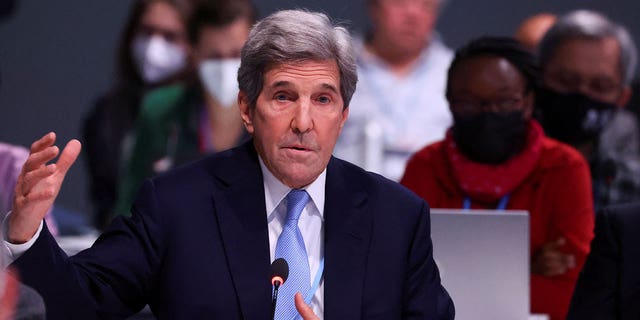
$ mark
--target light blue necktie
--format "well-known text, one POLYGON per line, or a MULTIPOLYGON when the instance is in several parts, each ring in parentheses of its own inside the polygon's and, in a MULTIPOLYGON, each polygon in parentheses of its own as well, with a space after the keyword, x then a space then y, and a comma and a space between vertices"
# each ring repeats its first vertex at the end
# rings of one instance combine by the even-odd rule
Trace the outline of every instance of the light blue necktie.
POLYGON ((286 197, 287 203, 287 217, 281 233, 277 241, 275 252, 275 258, 284 258, 287 262, 289 266, 289 274, 288 278, 279 290, 275 315, 275 319, 280 320, 288 320, 300 318, 297 312, 294 301, 294 296, 296 292, 302 293, 303 297, 307 294, 310 288, 310 271, 307 253, 301 232, 298 227, 298 220, 310 197, 305 190, 297 189, 292 189, 286 197))

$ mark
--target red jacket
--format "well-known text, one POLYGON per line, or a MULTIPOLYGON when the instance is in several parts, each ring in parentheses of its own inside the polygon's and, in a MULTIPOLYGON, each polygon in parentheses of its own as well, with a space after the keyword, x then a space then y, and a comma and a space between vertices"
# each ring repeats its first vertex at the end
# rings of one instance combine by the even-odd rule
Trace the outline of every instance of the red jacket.
MULTIPOLYGON (((593 203, 589 167, 583 157, 576 151, 570 147, 551 139, 543 137, 541 154, 536 166, 523 182, 511 193, 507 209, 517 209, 528 210, 530 214, 530 253, 534 253, 545 244, 563 237, 567 241, 562 250, 575 256, 577 266, 561 276, 549 277, 531 274, 531 312, 549 314, 552 320, 564 319, 578 274, 588 254, 593 233, 594 223, 593 203)), ((444 151, 444 143, 441 141, 428 146, 416 153, 409 161, 401 183, 422 197, 434 208, 462 208, 464 195, 457 185, 444 151)), ((471 198, 473 209, 494 209, 496 206, 482 207, 471 198)))

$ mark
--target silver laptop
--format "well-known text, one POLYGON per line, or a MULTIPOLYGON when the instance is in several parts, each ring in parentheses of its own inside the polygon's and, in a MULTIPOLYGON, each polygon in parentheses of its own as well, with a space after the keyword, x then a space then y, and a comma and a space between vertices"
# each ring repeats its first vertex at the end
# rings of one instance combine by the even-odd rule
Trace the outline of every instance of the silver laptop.
POLYGON ((456 311, 456 320, 527 320, 530 312, 529 265, 529 219, 527 211, 468 210, 458 209, 431 209, 431 233, 434 249, 434 257, 439 268, 443 284, 453 299, 456 311))

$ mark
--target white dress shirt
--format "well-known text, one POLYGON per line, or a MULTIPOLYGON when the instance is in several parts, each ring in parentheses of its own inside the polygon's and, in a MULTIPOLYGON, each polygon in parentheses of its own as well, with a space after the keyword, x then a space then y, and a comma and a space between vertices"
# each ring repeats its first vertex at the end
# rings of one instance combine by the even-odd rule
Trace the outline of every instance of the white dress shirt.
MULTIPOLYGON (((316 276, 319 268, 320 262, 324 256, 324 220, 323 216, 325 197, 326 168, 314 182, 304 188, 312 199, 307 204, 300 215, 298 226, 303 237, 309 261, 311 286, 316 276)), ((269 234, 270 256, 272 261, 274 260, 276 244, 286 219, 286 202, 285 198, 291 189, 278 180, 266 167, 260 158, 260 164, 262 171, 265 194, 266 210, 269 234)), ((322 277, 318 288, 311 301, 311 306, 314 312, 319 318, 323 320, 324 304, 324 277, 322 277)), ((308 294, 303 292, 303 298, 308 294)))

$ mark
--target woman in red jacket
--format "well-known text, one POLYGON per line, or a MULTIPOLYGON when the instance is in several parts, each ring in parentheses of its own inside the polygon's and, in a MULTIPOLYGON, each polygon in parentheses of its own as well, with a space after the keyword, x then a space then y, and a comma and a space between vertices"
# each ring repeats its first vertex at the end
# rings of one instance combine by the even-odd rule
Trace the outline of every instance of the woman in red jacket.
POLYGON ((430 145, 416 153, 409 162, 401 183, 425 199, 434 208, 515 209, 528 210, 530 214, 531 290, 531 312, 549 314, 552 320, 564 319, 578 274, 588 252, 594 224, 593 203, 588 165, 579 153, 570 147, 546 137, 540 125, 532 117, 537 74, 534 57, 510 38, 480 38, 458 50, 448 72, 447 97, 454 119, 454 124, 448 131, 444 140, 430 145))

